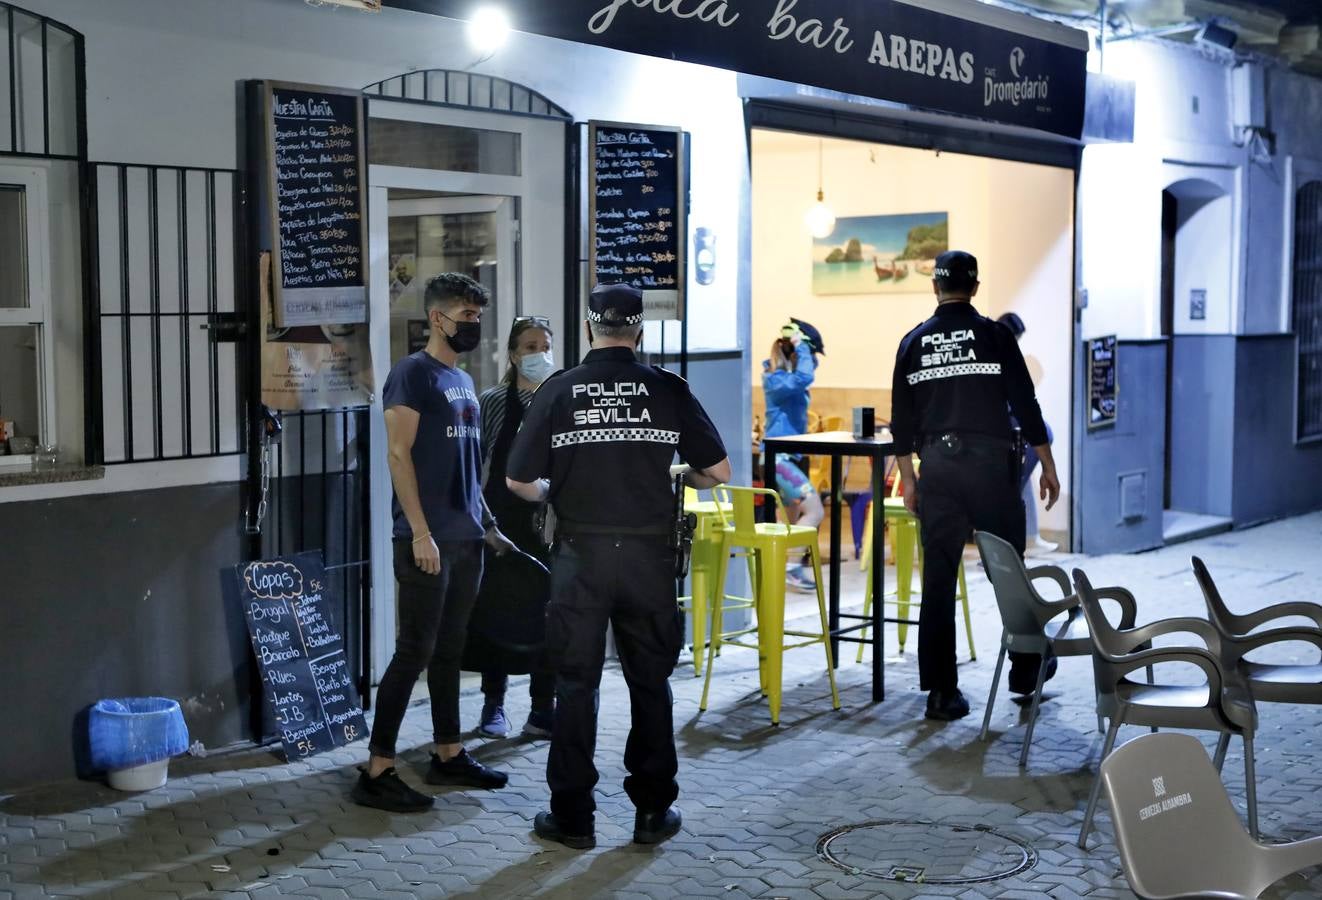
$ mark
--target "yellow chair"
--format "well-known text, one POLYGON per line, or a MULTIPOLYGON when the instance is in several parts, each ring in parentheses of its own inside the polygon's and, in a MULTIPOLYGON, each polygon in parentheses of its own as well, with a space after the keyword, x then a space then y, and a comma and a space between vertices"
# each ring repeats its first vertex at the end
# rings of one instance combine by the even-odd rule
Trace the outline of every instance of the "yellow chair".
MULTIPOLYGON (((808 478, 810 483, 820 494, 828 492, 830 488, 830 458, 822 456, 810 456, 808 478)), ((822 417, 817 415, 815 423, 810 422, 809 432, 813 433, 820 432, 832 433, 844 430, 843 417, 836 415, 822 417)), ((848 467, 851 459, 847 457, 845 461, 845 467, 840 487, 841 491, 848 478, 848 467)))
POLYGON ((834 709, 840 708, 831 653, 817 528, 810 526, 755 522, 755 497, 762 496, 765 502, 774 502, 783 515, 783 507, 777 491, 762 488, 723 487, 715 489, 716 502, 726 516, 717 582, 722 585, 731 550, 745 549, 755 557, 754 586, 756 623, 748 628, 725 633, 723 623, 723 605, 713 607, 713 638, 709 647, 706 677, 700 708, 706 710, 715 652, 722 643, 758 650, 763 692, 768 696, 772 723, 779 724, 782 695, 782 665, 783 651, 819 643, 823 644, 834 709), (806 550, 810 555, 816 580, 821 632, 786 631, 785 626, 785 572, 791 550, 806 550), (756 633, 757 644, 740 642, 739 638, 756 633), (786 645, 786 637, 807 639, 786 645))
MULTIPOLYGON (((723 549, 723 529, 725 521, 718 505, 712 501, 701 501, 696 490, 685 487, 685 511, 694 514, 697 518, 690 560, 690 583, 691 595, 678 597, 680 608, 692 616, 692 624, 695 678, 702 675, 703 657, 707 642, 707 632, 719 584, 723 589, 724 579, 717 580, 723 549)), ((722 603, 726 609, 752 608, 753 599, 723 594, 722 603)), ((719 639, 715 650, 719 654, 719 639)), ((750 560, 750 581, 752 571, 750 560)))
MULTIPOLYGON (((913 561, 916 552, 918 560, 918 571, 921 580, 923 565, 923 556, 919 521, 904 505, 903 498, 898 495, 900 480, 897 476, 891 490, 891 495, 883 500, 884 519, 890 531, 896 569, 896 591, 887 593, 884 603, 895 603, 898 607, 898 619, 908 619, 911 606, 921 606, 921 601, 911 601, 912 590, 913 561)), ((962 606, 971 661, 977 659, 972 628, 964 564, 961 560, 958 572, 958 598, 962 606)), ((860 568, 869 576, 872 562, 871 547, 872 514, 869 503, 861 552, 860 568)), ((863 616, 870 615, 872 600, 872 580, 867 576, 865 583, 863 616)), ((903 654, 909 625, 900 622, 897 626, 899 649, 903 654)), ((866 644, 860 644, 856 660, 861 663, 866 644)), ((866 627, 861 634, 866 639, 866 627)))

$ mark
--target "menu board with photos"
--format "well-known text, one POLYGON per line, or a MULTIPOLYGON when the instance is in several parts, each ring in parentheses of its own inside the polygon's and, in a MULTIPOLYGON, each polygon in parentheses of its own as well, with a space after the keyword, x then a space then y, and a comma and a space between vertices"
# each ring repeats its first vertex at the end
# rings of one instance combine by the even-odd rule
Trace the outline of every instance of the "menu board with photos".
POLYGON ((1091 429, 1114 425, 1118 419, 1117 398, 1118 390, 1116 365, 1117 347, 1117 337, 1113 335, 1089 340, 1087 353, 1089 394, 1088 428, 1091 429))
POLYGON ((273 277, 274 320, 277 327, 362 323, 368 320, 366 267, 365 170, 363 101, 360 92, 266 81, 264 115, 272 248, 275 258, 273 277))
POLYGON ((591 283, 628 283, 643 291, 645 318, 657 320, 683 319, 686 280, 685 233, 686 180, 684 166, 684 134, 682 129, 591 121, 589 125, 589 157, 592 168, 589 201, 589 220, 592 232, 589 244, 591 283))
POLYGON ((250 562, 236 567, 240 597, 272 722, 280 735, 288 759, 292 761, 350 743, 369 734, 359 698, 353 684, 341 629, 333 616, 321 553, 313 552, 283 558, 250 562))

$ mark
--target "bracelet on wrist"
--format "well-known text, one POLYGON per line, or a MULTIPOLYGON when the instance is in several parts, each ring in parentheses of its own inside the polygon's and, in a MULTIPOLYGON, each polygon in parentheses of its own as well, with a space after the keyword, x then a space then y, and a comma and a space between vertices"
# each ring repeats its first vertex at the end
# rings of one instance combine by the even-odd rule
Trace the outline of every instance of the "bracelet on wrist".
POLYGON ((431 537, 432 532, 428 531, 428 532, 414 538, 413 538, 412 542, 415 546, 418 543, 431 537))

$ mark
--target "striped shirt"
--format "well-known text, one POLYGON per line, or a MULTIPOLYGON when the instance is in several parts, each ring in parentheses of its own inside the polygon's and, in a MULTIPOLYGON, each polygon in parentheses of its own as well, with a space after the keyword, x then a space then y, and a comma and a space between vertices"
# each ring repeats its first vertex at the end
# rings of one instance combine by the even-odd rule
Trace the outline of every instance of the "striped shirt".
MULTIPOLYGON (((489 463, 497 439, 503 427, 506 409, 508 385, 503 382, 482 392, 479 398, 482 425, 481 450, 483 459, 489 463)), ((518 397, 525 410, 532 401, 534 391, 519 389, 518 397)))

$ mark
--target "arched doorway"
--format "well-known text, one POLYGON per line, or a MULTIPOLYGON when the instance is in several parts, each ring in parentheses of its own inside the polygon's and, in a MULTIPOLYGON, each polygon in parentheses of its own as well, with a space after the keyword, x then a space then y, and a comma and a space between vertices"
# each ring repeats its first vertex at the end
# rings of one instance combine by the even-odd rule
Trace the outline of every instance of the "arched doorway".
POLYGON ((1220 172, 1204 176, 1178 178, 1162 190, 1162 240, 1160 290, 1160 330, 1166 341, 1163 537, 1166 544, 1230 528, 1231 519, 1233 403, 1234 347, 1233 231, 1234 197, 1220 172))

